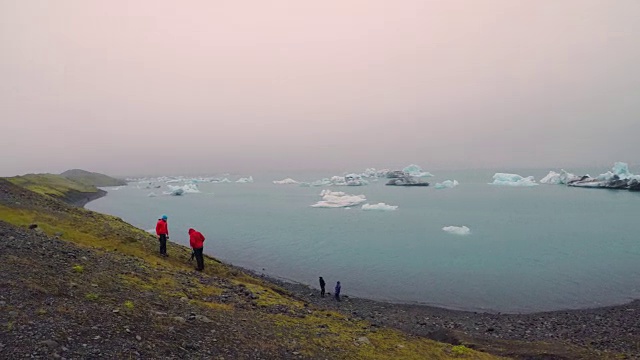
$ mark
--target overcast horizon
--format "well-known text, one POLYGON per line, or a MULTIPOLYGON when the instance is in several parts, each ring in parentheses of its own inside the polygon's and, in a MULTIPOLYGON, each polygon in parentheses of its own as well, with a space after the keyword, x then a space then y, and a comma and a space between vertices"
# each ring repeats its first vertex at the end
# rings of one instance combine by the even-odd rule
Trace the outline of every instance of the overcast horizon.
POLYGON ((0 176, 81 168, 115 175, 237 173, 270 170, 363 170, 367 167, 399 167, 414 163, 426 169, 531 168, 610 168, 616 160, 630 163, 632 172, 640 173, 637 143, 640 127, 640 2, 632 0, 607 1, 577 0, 511 2, 507 0, 404 1, 400 3, 376 0, 307 2, 289 0, 262 2, 234 1, 18 1, 0 0, 0 120, 0 176))

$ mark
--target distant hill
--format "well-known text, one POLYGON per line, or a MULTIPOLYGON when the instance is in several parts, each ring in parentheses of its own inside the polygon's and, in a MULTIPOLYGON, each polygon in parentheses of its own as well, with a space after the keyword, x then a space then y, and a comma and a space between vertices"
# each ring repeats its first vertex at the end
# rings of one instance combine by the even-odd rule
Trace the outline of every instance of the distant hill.
POLYGON ((73 170, 68 170, 60 174, 62 176, 66 178, 85 185, 98 187, 119 186, 127 185, 126 181, 119 179, 114 178, 103 174, 92 172, 87 171, 79 169, 71 169, 73 170))
POLYGON ((85 184, 56 174, 27 174, 27 175, 5 178, 12 183, 37 193, 49 196, 77 206, 83 206, 88 202, 105 195, 105 191, 101 190, 94 186, 85 184))

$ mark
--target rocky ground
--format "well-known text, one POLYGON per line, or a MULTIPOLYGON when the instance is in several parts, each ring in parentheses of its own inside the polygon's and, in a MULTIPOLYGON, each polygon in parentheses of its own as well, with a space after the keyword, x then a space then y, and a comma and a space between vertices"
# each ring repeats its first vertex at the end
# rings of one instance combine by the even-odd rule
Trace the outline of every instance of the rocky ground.
MULTIPOLYGON (((229 307, 228 311, 209 311, 193 304, 193 289, 200 285, 210 283, 225 290, 218 296, 240 306, 251 302, 244 294, 244 288, 223 280, 188 271, 166 274, 153 269, 139 259, 82 248, 65 241, 49 237, 37 231, 18 229, 0 221, 0 258, 2 262, 0 274, 0 323, 4 328, 0 330, 0 358, 159 358, 218 358, 222 359, 297 358, 286 348, 274 348, 268 345, 273 332, 264 328, 258 319, 239 316, 229 307), (164 281, 171 282, 176 278, 176 289, 185 288, 185 296, 163 296, 152 290, 145 291, 145 285, 164 281), (251 346, 237 346, 252 337, 251 346), (136 278, 141 286, 132 286, 136 278)), ((215 303, 224 308, 224 300, 215 303)))
POLYGON ((637 300, 625 305, 591 309, 522 314, 496 314, 459 311, 421 305, 394 304, 357 298, 344 297, 339 304, 330 296, 321 298, 318 290, 304 285, 270 279, 313 304, 333 307, 344 313, 366 320, 377 326, 391 326, 416 335, 424 336, 454 344, 462 342, 471 343, 484 350, 495 352, 504 348, 509 355, 534 356, 534 354, 546 353, 549 359, 554 358, 563 359, 613 356, 617 358, 640 359, 640 301, 637 300), (511 341, 518 341, 514 345, 511 341))

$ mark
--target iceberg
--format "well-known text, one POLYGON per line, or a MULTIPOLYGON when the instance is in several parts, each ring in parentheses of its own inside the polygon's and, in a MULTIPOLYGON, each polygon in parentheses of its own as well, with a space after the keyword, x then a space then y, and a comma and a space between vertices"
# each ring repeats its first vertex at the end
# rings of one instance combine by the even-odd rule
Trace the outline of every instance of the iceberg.
MULTIPOLYGON (((186 184, 182 186, 178 186, 168 185, 166 186, 173 192, 180 190, 184 193, 198 193, 200 192, 196 184, 186 184)), ((182 194, 178 194, 176 195, 180 195, 182 194)))
POLYGON ((249 178, 241 178, 236 181, 236 183, 252 183, 254 182, 254 178, 253 180, 252 176, 247 177, 249 178))
POLYGON ((295 180, 290 178, 288 178, 281 180, 276 180, 272 182, 275 184, 298 184, 298 181, 295 180))
POLYGON ((459 182, 456 180, 446 180, 441 183, 437 183, 435 184, 435 188, 438 189, 453 188, 459 185, 459 182))
POLYGON ((545 184, 561 184, 561 174, 557 173, 554 171, 550 171, 547 175, 540 180, 540 183, 545 184))
POLYGON ((158 195, 153 192, 151 192, 146 196, 151 197, 155 197, 158 195))
POLYGON ((572 182, 577 181, 581 179, 581 177, 577 176, 562 169, 560 173, 554 171, 550 171, 544 178, 540 180, 540 183, 545 184, 568 184, 572 182))
POLYGON ((326 208, 333 208, 348 207, 357 205, 362 203, 366 201, 366 197, 363 195, 353 195, 347 194, 343 192, 334 192, 330 190, 324 190, 319 194, 323 199, 315 204, 311 205, 311 207, 326 208))
POLYGON ((422 168, 419 166, 414 164, 410 164, 402 170, 405 173, 413 177, 431 177, 434 175, 428 172, 424 172, 422 168))
POLYGON ((640 179, 640 175, 635 175, 630 172, 628 168, 628 164, 623 162, 616 162, 611 171, 601 174, 594 178, 587 175, 567 183, 570 186, 574 187, 595 188, 618 189, 624 189, 632 191, 638 191, 640 179))
POLYGON ((362 179, 361 175, 357 174, 350 174, 343 176, 333 176, 330 178, 322 178, 324 179, 314 181, 310 183, 306 182, 301 182, 299 186, 307 187, 330 186, 362 186, 370 183, 366 180, 362 179))
POLYGON ((401 177, 395 177, 390 179, 386 184, 388 186, 421 186, 419 187, 429 186, 429 183, 425 181, 421 181, 419 178, 410 176, 405 174, 405 176, 401 177))
POLYGON ((373 211, 371 210, 378 211, 391 211, 395 210, 399 207, 398 206, 388 205, 384 203, 372 204, 367 204, 369 203, 362 205, 362 210, 366 210, 373 211))
POLYGON ((169 192, 165 192, 164 194, 176 196, 180 196, 184 194, 184 190, 180 187, 177 188, 169 192))
POLYGON ((468 235, 471 233, 469 228, 466 226, 447 226, 442 228, 442 230, 448 233, 456 235, 468 235))
POLYGON ((490 185, 516 186, 525 187, 539 185, 535 181, 533 176, 523 177, 519 175, 515 174, 503 173, 495 173, 493 177, 494 181, 490 185))
POLYGON ((600 174, 596 179, 603 181, 607 181, 620 179, 622 180, 633 179, 640 180, 640 176, 634 175, 630 172, 628 168, 628 164, 623 162, 616 162, 613 167, 611 171, 606 172, 608 173, 600 174))

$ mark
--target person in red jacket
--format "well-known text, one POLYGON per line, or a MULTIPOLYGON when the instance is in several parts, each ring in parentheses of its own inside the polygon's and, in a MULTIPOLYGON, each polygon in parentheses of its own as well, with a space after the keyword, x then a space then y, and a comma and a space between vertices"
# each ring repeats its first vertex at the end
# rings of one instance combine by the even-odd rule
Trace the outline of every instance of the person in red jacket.
POLYGON ((196 270, 200 271, 204 271, 203 247, 205 239, 203 235, 199 232, 192 228, 191 227, 188 231, 190 238, 190 245, 194 252, 197 263, 197 267, 196 270))
POLYGON ((159 251, 161 256, 168 256, 166 250, 166 244, 169 237, 168 227, 167 220, 167 215, 163 215, 158 221, 156 227, 156 232, 160 245, 159 251))

